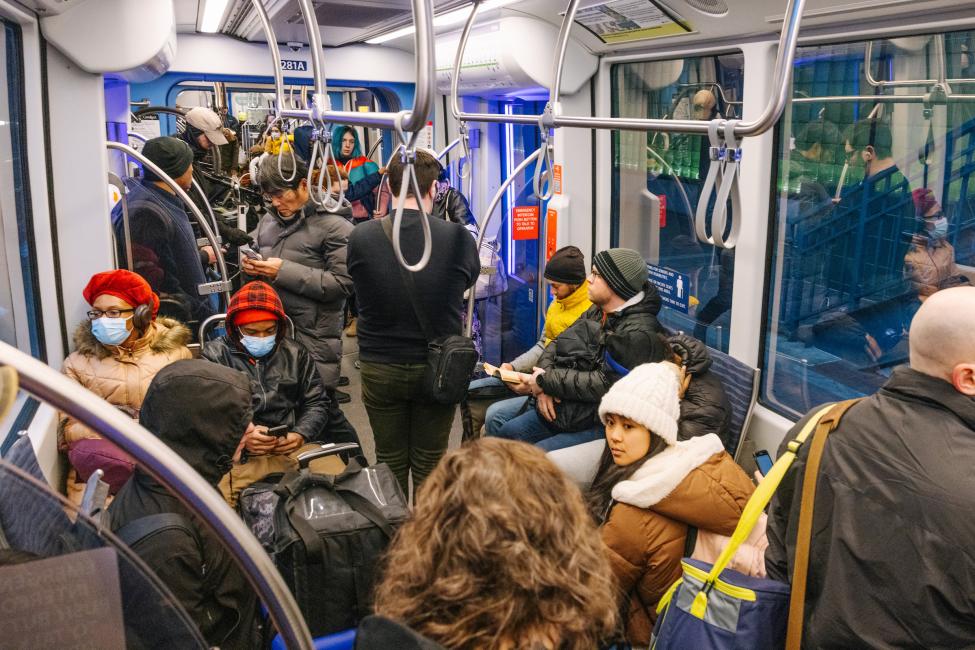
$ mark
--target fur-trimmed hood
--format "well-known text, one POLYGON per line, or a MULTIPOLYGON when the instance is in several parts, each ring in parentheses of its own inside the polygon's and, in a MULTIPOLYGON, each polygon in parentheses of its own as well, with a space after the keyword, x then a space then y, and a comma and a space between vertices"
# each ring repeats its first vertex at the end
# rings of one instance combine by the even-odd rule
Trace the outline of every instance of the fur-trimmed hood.
POLYGON ((679 442, 647 460, 630 478, 619 483, 612 489, 612 497, 616 501, 642 508, 650 508, 671 494, 685 479, 694 470, 701 466, 713 456, 724 451, 724 446, 716 434, 709 434, 679 442))
MULTIPOLYGON (((191 332, 185 325, 174 319, 166 317, 158 317, 153 323, 149 331, 137 345, 138 347, 147 346, 150 351, 154 353, 163 354, 175 352, 189 343, 191 339, 191 332)), ((116 354, 113 350, 100 343, 94 336, 91 330, 91 322, 86 320, 79 323, 72 338, 77 352, 85 356, 93 356, 100 360, 116 354)))

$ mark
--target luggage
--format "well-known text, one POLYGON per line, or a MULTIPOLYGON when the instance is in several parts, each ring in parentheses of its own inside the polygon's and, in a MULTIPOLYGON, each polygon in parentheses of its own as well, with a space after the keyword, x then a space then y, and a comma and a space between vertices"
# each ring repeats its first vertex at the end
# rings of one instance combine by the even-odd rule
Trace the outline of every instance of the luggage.
POLYGON ((273 476, 247 488, 240 497, 240 514, 272 555, 279 570, 294 594, 313 636, 329 634, 355 627, 359 620, 371 613, 373 588, 377 574, 377 564, 397 528, 408 516, 406 500, 392 472, 382 463, 367 468, 359 457, 352 458, 343 472, 333 476, 312 474, 307 464, 319 457, 359 449, 353 443, 322 445, 321 449, 298 456, 299 471, 283 474, 271 490, 273 476))
POLYGON ((828 435, 835 429, 846 410, 858 400, 826 405, 810 418, 784 454, 777 461, 749 500, 728 545, 713 565, 689 558, 682 560, 683 575, 668 591, 657 605, 658 616, 649 647, 656 650, 691 648, 718 650, 798 649, 800 641, 813 505, 820 456, 828 435), (797 539, 796 561, 791 584, 769 579, 750 577, 725 567, 749 535, 802 446, 815 430, 804 476, 802 508, 797 539))

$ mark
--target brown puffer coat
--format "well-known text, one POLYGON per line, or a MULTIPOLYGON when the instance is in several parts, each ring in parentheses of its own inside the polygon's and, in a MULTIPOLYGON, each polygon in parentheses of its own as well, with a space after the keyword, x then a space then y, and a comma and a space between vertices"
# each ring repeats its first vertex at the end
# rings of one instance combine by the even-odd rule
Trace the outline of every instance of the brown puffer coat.
POLYGON ((657 603, 667 590, 680 576, 688 525, 723 535, 731 535, 754 488, 752 481, 725 451, 720 439, 714 433, 680 442, 646 461, 632 477, 617 484, 612 493, 614 504, 601 530, 611 564, 625 602, 629 602, 625 616, 627 640, 636 646, 648 644, 655 620, 657 603))
POLYGON ((925 298, 940 290, 957 284, 957 277, 959 273, 955 261, 955 254, 953 246, 945 240, 936 241, 933 245, 927 245, 926 239, 922 241, 915 241, 905 256, 904 263, 905 273, 920 298, 925 298))
MULTIPOLYGON (((161 317, 154 321, 148 332, 130 349, 119 347, 106 347, 97 341, 91 331, 91 322, 83 321, 75 331, 73 340, 76 350, 66 358, 62 370, 64 374, 137 420, 146 390, 158 371, 174 361, 192 358, 186 345, 190 339, 190 332, 186 326, 173 319, 161 317)), ((58 437, 59 449, 66 451, 75 443, 81 440, 101 437, 97 433, 63 413, 59 422, 58 437)), ((79 504, 84 485, 78 482, 74 468, 70 468, 67 483, 68 498, 79 504)))

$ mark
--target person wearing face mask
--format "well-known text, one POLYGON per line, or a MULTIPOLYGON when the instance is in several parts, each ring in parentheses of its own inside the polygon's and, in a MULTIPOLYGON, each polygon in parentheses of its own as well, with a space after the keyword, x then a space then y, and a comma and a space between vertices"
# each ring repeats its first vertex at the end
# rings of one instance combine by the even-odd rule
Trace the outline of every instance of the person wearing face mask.
POLYGON ((280 126, 273 126, 265 139, 265 143, 264 151, 273 156, 279 155, 281 153, 287 153, 291 151, 291 142, 293 138, 292 134, 284 135, 281 130, 280 126))
MULTIPOLYGON (((95 274, 82 292, 90 308, 87 319, 78 326, 74 334, 75 351, 64 361, 62 372, 89 390, 131 416, 137 418, 148 386, 158 371, 174 361, 191 358, 191 354, 186 345, 190 339, 190 331, 177 321, 157 315, 160 300, 142 277, 125 269, 95 274)), ((131 475, 133 460, 93 431, 68 415, 62 414, 59 421, 58 436, 59 448, 67 454, 70 467, 67 479, 67 495, 75 503, 80 503, 85 483, 95 469, 102 468, 113 495, 131 475)))
POLYGON ((598 524, 620 593, 625 595, 624 618, 626 640, 635 647, 648 645, 655 620, 658 601, 682 573, 681 566, 690 527, 721 535, 731 535, 755 486, 727 452, 718 436, 712 433, 678 441, 679 399, 679 369, 668 361, 639 365, 612 386, 602 399, 597 413, 605 427, 606 446, 587 498, 591 514, 598 524))
MULTIPOLYGON (((209 262, 209 255, 198 248, 196 236, 185 206, 172 187, 150 170, 145 168, 143 179, 126 179, 125 184, 133 260, 127 260, 122 204, 118 202, 111 212, 117 247, 118 259, 126 262, 128 267, 145 278, 154 292, 173 298, 185 307, 186 312, 177 315, 186 320, 201 320, 213 314, 213 307, 205 297, 200 296, 198 286, 206 282, 204 268, 209 262)), ((194 170, 192 149, 184 142, 172 137, 158 137, 145 142, 142 153, 185 190, 191 189, 194 170)))
MULTIPOLYGON (((130 547, 162 581, 198 627, 208 645, 226 650, 263 648, 257 599, 245 576, 220 540, 165 487, 139 467, 121 489, 107 511, 109 526, 115 534, 124 537, 136 527, 148 528, 131 542, 130 547), (183 526, 153 524, 153 515, 175 515, 181 517, 183 526)), ((250 381, 244 373, 202 360, 184 360, 170 365, 159 372, 149 387, 139 418, 140 424, 178 455, 214 489, 242 451, 246 433, 253 430, 250 381)))
MULTIPOLYGON (((910 324, 909 365, 898 366, 880 390, 851 406, 825 441, 819 465, 808 557, 802 648, 970 648, 975 635, 975 530, 975 494, 972 465, 975 446, 975 287, 956 287, 935 292, 923 302, 910 324)), ((790 582, 795 561, 799 514, 811 446, 805 443, 774 494, 768 510, 766 569, 770 579, 790 582)), ((779 455, 821 407, 817 405, 783 437, 779 455)))
POLYGON ((947 241, 948 229, 948 221, 933 192, 927 188, 918 188, 912 195, 917 216, 922 226, 912 239, 912 245, 904 259, 905 271, 920 302, 924 302, 929 296, 942 289, 967 283, 967 279, 960 274, 956 265, 954 247, 947 241))
POLYGON ((348 209, 330 213, 312 201, 307 181, 308 167, 299 157, 284 154, 279 156, 268 155, 260 164, 258 179, 268 209, 252 233, 263 260, 243 259, 242 271, 255 279, 260 279, 272 285, 280 297, 286 314, 293 320, 297 340, 308 349, 320 373, 330 400, 329 430, 354 436, 354 430, 336 404, 351 401, 349 394, 337 391, 342 355, 341 337, 345 302, 352 290, 352 282, 346 266, 346 246, 353 227, 347 218, 348 209))
POLYGON ((245 285, 232 297, 226 316, 226 335, 204 344, 202 355, 207 360, 247 373, 251 379, 254 405, 253 428, 243 444, 248 456, 221 479, 220 488, 227 502, 234 506, 241 491, 252 483, 270 474, 298 469, 293 459, 305 444, 311 442, 358 442, 354 439, 335 440, 327 431, 328 413, 328 398, 314 362, 306 349, 289 335, 288 323, 281 300, 270 285, 262 281, 254 281, 245 285), (268 429, 283 425, 288 428, 279 437, 268 435, 268 429))

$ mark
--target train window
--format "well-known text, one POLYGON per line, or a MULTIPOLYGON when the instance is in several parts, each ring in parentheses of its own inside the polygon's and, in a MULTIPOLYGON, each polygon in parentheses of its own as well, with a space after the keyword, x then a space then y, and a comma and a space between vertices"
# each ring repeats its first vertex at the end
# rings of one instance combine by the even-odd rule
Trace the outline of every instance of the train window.
MULTIPOLYGON (((689 332, 717 348, 728 351, 734 256, 733 251, 723 251, 697 240, 693 223, 699 195, 709 166, 707 136, 655 133, 613 132, 612 243, 641 251, 651 268, 651 278, 659 285, 665 298, 660 320, 671 329, 689 332)), ((716 116, 740 117, 743 76, 743 56, 736 54, 683 59, 615 64, 612 70, 612 116, 619 117, 708 120, 716 116)))
POLYGON ((24 123, 24 92, 21 36, 19 26, 0 21, 0 142, 0 219, 2 226, 0 243, 0 339, 40 358, 44 357, 41 327, 36 255, 30 213, 30 200, 26 166, 26 147, 24 123))
POLYGON ((771 287, 766 322, 763 402, 793 418, 819 403, 873 393, 886 379, 894 366, 908 362, 908 333, 911 320, 920 304, 933 292, 975 280, 975 98, 973 31, 799 48, 793 78, 793 100, 778 127, 776 200, 772 216, 771 287), (947 94, 932 89, 937 79, 946 80, 947 94))

